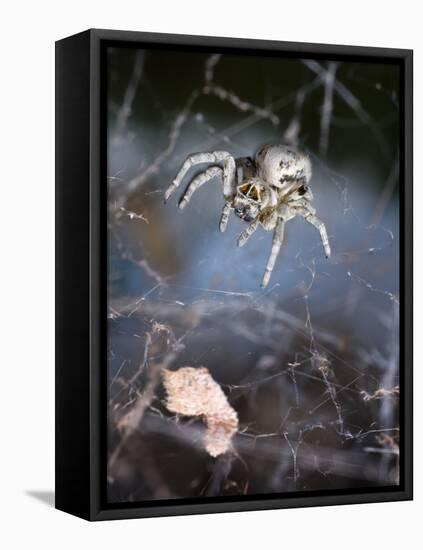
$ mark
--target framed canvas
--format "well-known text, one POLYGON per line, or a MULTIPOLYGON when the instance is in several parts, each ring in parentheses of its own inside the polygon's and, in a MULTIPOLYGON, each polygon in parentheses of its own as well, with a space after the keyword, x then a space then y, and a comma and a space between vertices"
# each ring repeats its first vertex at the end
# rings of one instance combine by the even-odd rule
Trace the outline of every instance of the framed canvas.
POLYGON ((56 508, 92 520, 403 500, 412 499, 412 51, 405 50, 93 30, 56 42, 56 508))

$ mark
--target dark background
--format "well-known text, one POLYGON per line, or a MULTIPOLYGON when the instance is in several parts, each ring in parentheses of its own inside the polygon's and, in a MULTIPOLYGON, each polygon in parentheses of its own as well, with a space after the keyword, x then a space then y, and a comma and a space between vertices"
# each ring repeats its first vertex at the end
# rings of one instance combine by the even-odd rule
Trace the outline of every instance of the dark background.
POLYGON ((398 483, 398 295, 399 289, 398 230, 399 68, 385 64, 239 56, 115 48, 108 53, 109 316, 109 498, 111 502, 393 485, 398 483), (233 215, 224 235, 217 226, 223 201, 221 184, 216 179, 200 189, 182 214, 176 207, 182 189, 164 206, 163 192, 191 152, 225 149, 236 157, 252 155, 264 143, 292 143, 309 152, 314 172, 311 182, 317 213, 326 224, 332 248, 331 260, 324 258, 318 231, 298 218, 286 225, 285 241, 266 291, 259 286, 271 245, 271 234, 260 228, 243 249, 236 248, 236 238, 246 225, 233 215), (200 444, 204 425, 197 419, 177 419, 165 410, 159 370, 168 360, 171 368, 205 366, 222 386, 240 420, 240 429, 234 440, 234 452, 213 460, 200 444), (128 412, 140 409, 141 397, 144 405, 135 429, 129 434, 121 426, 128 412))

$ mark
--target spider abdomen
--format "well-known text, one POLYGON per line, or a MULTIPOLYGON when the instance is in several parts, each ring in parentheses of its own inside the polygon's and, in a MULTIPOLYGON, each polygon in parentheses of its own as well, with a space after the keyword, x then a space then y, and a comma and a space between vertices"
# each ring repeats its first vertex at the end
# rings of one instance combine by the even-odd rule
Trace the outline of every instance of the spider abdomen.
POLYGON ((307 155, 301 151, 293 147, 282 145, 267 145, 258 150, 256 157, 257 175, 271 185, 277 187, 281 187, 286 184, 295 182, 306 185, 312 176, 311 163, 307 155))

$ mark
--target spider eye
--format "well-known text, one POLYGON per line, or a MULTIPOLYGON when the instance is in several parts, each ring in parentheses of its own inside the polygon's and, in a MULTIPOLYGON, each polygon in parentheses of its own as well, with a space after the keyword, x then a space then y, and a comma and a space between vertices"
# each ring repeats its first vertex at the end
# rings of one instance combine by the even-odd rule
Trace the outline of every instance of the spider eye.
POLYGON ((298 192, 301 197, 302 196, 306 194, 309 188, 307 187, 309 186, 303 185, 298 189, 298 192))

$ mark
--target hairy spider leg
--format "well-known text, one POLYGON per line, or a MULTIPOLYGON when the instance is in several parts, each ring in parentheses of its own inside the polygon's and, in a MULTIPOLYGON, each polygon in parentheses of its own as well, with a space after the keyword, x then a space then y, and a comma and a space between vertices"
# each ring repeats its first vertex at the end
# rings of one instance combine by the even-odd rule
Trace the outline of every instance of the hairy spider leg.
POLYGON ((165 202, 169 199, 174 192, 179 186, 187 172, 193 166, 202 163, 214 163, 223 162, 223 191, 226 199, 232 198, 235 188, 235 172, 236 170, 234 157, 225 151, 217 151, 210 153, 195 153, 188 156, 184 162, 181 168, 169 187, 165 190, 164 197, 165 202))
POLYGON ((269 257, 263 277, 262 284, 261 283, 262 288, 266 288, 268 284, 278 255, 283 242, 284 234, 284 229, 285 223, 283 219, 279 218, 275 229, 273 237, 271 253, 269 257))
MULTIPOLYGON (((247 179, 255 176, 256 170, 255 163, 251 157, 242 157, 235 159, 235 172, 233 178, 232 195, 230 199, 226 198, 226 201, 222 211, 219 227, 221 232, 225 231, 227 226, 231 210, 232 210, 232 200, 236 192, 236 179, 238 175, 236 172, 239 168, 242 169, 242 179, 247 179)), ((245 243, 242 243, 240 246, 245 243)))
POLYGON ((219 224, 219 228, 221 232, 225 231, 227 226, 230 214, 232 207, 232 202, 233 201, 230 200, 226 201, 224 207, 223 207, 221 216, 219 224))
POLYGON ((256 231, 258 227, 260 222, 258 218, 254 219, 241 234, 238 239, 237 244, 241 248, 248 240, 252 234, 256 231))
POLYGON ((242 179, 245 180, 256 176, 256 167, 254 162, 251 157, 241 157, 236 159, 236 167, 242 169, 242 179))
POLYGON ((179 207, 182 211, 189 202, 194 192, 198 189, 205 183, 212 179, 216 176, 220 175, 221 177, 223 174, 223 170, 218 166, 211 166, 206 170, 197 175, 188 185, 185 192, 181 198, 179 202, 179 207))
POLYGON ((315 227, 319 231, 321 238, 326 257, 329 258, 331 254, 331 250, 326 229, 324 222, 313 213, 309 210, 305 209, 301 209, 297 211, 305 220, 315 227))

